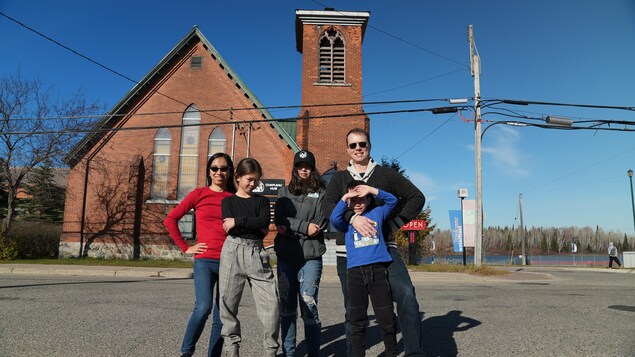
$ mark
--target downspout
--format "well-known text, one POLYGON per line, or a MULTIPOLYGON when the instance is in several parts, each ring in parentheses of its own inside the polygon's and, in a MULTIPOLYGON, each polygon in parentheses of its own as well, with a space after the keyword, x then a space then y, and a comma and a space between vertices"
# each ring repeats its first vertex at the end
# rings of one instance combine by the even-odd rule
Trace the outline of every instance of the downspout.
POLYGON ((253 124, 249 123, 248 132, 248 139, 247 154, 247 158, 250 158, 250 154, 251 140, 251 131, 252 125, 253 124))
POLYGON ((86 159, 86 164, 85 175, 84 182, 83 197, 80 227, 80 240, 79 253, 78 258, 82 258, 83 254, 84 236, 85 220, 87 200, 87 192, 89 172, 89 167, 90 161, 92 157, 86 159))
POLYGON ((234 123, 233 126, 232 134, 232 138, 231 155, 232 161, 235 161, 235 146, 236 128, 237 123, 234 123))

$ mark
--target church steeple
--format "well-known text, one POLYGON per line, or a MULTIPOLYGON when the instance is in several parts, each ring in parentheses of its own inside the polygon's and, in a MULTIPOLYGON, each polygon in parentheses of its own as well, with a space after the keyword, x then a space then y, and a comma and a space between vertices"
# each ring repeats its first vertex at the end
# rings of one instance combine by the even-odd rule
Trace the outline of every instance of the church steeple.
POLYGON ((369 121, 362 109, 362 43, 370 12, 360 12, 338 11, 328 8, 324 10, 296 10, 296 49, 303 55, 302 86, 302 102, 303 108, 299 114, 297 125, 297 143, 301 148, 320 153, 317 158, 319 171, 324 172, 336 164, 340 169, 345 168, 348 160, 345 148, 345 135, 351 129, 357 127, 369 130, 369 121))

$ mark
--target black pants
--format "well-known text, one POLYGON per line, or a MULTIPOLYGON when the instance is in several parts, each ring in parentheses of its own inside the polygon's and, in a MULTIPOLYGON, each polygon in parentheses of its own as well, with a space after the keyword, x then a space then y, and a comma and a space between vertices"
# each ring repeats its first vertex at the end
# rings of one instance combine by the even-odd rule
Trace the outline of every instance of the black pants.
POLYGON ((349 269, 347 278, 348 292, 349 315, 351 327, 351 348, 354 356, 365 356, 366 345, 365 340, 365 334, 368 317, 367 313, 369 295, 372 304, 376 319, 382 331, 382 336, 385 347, 385 356, 397 356, 396 325, 396 318, 393 309, 393 301, 386 268, 382 263, 362 266, 349 269))
POLYGON ((609 268, 612 268, 613 262, 614 261, 619 265, 617 266, 621 267, 621 263, 618 257, 617 256, 613 257, 614 256, 609 256, 609 268))

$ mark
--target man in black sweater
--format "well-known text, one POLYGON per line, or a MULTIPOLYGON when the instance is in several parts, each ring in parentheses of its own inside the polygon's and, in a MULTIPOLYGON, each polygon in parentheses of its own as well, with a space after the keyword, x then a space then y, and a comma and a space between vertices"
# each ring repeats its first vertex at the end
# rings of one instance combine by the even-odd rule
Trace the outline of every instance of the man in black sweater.
MULTIPOLYGON (((397 305, 398 319, 402 334, 404 344, 405 356, 424 356, 419 307, 412 282, 394 241, 393 233, 405 224, 414 219, 423 208, 425 201, 423 193, 406 178, 394 170, 376 164, 370 156, 371 143, 369 132, 355 127, 346 136, 347 151, 351 158, 347 170, 335 173, 329 182, 323 204, 324 217, 329 217, 337 203, 346 192, 347 183, 354 180, 361 180, 372 186, 391 193, 398 198, 398 204, 381 228, 389 252, 393 260, 388 267, 389 280, 394 300, 397 305)), ((337 268, 346 307, 348 311, 346 257, 344 235, 338 235, 336 252, 337 260, 337 268)), ((363 236, 373 236, 376 232, 374 222, 349 210, 343 217, 363 236)), ((350 353, 350 326, 347 312, 345 318, 345 327, 347 338, 347 346, 350 353)))

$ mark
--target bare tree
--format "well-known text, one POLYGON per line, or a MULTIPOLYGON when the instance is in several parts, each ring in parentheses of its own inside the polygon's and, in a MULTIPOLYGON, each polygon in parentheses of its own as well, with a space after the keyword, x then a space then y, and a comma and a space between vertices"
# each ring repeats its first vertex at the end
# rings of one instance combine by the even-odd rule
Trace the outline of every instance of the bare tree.
POLYGON ((81 90, 65 98, 56 97, 53 86, 46 86, 38 80, 25 80, 19 72, 0 78, 0 155, 3 159, 0 168, 3 189, 7 190, 7 212, 1 223, 0 230, 7 232, 10 228, 15 217, 16 198, 19 188, 23 187, 30 172, 46 160, 50 160, 54 165, 61 165, 62 158, 77 141, 81 134, 77 131, 93 126, 93 120, 85 117, 100 110, 97 102, 88 104, 81 90))

